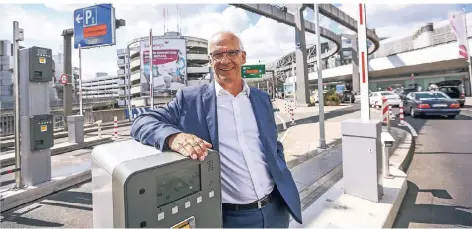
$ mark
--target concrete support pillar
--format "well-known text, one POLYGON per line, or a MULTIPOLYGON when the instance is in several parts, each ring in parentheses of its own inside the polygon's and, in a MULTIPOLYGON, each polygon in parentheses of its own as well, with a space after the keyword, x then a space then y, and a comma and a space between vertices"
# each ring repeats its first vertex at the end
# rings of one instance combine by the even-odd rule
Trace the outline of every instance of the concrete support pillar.
MULTIPOLYGON (((63 86, 63 104, 64 120, 69 116, 72 115, 72 85, 74 81, 72 69, 72 44, 71 46, 73 33, 66 30, 62 33, 64 38, 63 41, 64 54, 63 63, 63 73, 68 74, 68 84, 63 86)), ((68 128, 67 123, 68 122, 64 121, 64 125, 65 130, 69 129, 68 128)))
POLYGON ((352 47, 352 65, 353 69, 352 80, 352 92, 355 94, 359 94, 360 90, 360 79, 359 68, 358 49, 358 41, 357 34, 352 35, 348 34, 343 34, 343 36, 347 38, 351 41, 352 47))
POLYGON ((295 24, 296 54, 296 101, 298 105, 303 106, 310 106, 309 93, 308 70, 305 31, 303 13, 305 6, 301 5, 298 5, 295 15, 295 24))

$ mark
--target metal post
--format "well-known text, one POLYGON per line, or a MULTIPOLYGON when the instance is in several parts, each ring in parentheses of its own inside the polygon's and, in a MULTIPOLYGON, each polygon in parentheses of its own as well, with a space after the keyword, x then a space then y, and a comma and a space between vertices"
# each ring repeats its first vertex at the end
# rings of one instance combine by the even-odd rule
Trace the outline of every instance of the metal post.
POLYGON ((82 65, 81 50, 81 46, 79 42, 78 46, 79 56, 79 110, 80 108, 79 114, 82 115, 83 115, 83 103, 82 86, 82 65))
POLYGON ((317 66, 318 84, 319 109, 319 129, 320 133, 319 142, 319 148, 323 149, 326 148, 324 117, 324 106, 323 83, 322 75, 321 52, 320 30, 319 21, 319 8, 318 4, 314 4, 315 29, 316 35, 316 56, 317 60, 316 62, 317 66))
MULTIPOLYGON (((72 107, 72 92, 74 79, 73 75, 72 64, 72 43, 73 29, 66 29, 62 31, 63 41, 63 51, 64 49, 63 58, 63 73, 67 75, 67 80, 69 83, 63 86, 63 115, 66 120, 67 116, 71 115, 73 110, 72 107)), ((64 130, 67 131, 68 129, 67 122, 64 122, 64 130)))
POLYGON ((269 84, 269 80, 266 81, 267 85, 267 92, 270 96, 269 84))
POLYGON ((382 148, 382 162, 383 164, 382 169, 383 167, 382 172, 383 178, 390 179, 391 179, 394 177, 390 175, 389 170, 389 147, 386 146, 385 143, 383 143, 382 148))
POLYGON ((153 44, 152 29, 150 29, 149 42, 149 70, 150 74, 149 78, 150 92, 150 99, 151 107, 149 108, 153 109, 154 105, 153 85, 153 61, 152 63, 153 57, 153 44))
POLYGON ((467 59, 469 70, 469 74, 470 92, 470 96, 472 96, 472 64, 470 60, 470 51, 468 39, 467 24, 467 20, 465 6, 463 6, 464 18, 464 22, 466 38, 465 40, 467 51, 467 59))
POLYGON ((131 61, 130 54, 129 44, 127 45, 127 49, 128 67, 127 72, 125 72, 128 78, 128 82, 125 82, 126 85, 128 90, 126 91, 127 97, 128 112, 129 116, 129 121, 132 121, 133 117, 132 119, 131 99, 131 74, 130 65, 131 61))
MULTIPOLYGON (((20 104, 19 85, 20 81, 19 76, 19 41, 23 41, 23 29, 19 29, 19 24, 16 20, 13 23, 13 57, 14 61, 13 76, 15 80, 14 88, 15 92, 15 169, 21 169, 20 140, 20 104)), ((22 186, 21 171, 15 171, 15 188, 21 188, 22 186)))

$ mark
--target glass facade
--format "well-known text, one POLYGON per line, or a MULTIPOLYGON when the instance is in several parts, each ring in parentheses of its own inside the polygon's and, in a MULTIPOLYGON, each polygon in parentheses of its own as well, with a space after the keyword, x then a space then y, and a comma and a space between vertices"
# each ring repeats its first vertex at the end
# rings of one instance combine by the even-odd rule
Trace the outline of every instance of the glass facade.
POLYGON ((431 84, 446 80, 464 80, 463 76, 457 75, 459 76, 451 76, 453 75, 446 77, 435 77, 433 76, 429 78, 414 78, 414 81, 410 78, 406 79, 405 78, 397 79, 392 79, 388 81, 379 82, 373 81, 369 82, 369 90, 374 91, 385 90, 390 87, 395 88, 399 88, 404 87, 404 88, 413 86, 413 84, 417 84, 417 86, 423 88, 421 89, 426 90, 429 86, 431 84))

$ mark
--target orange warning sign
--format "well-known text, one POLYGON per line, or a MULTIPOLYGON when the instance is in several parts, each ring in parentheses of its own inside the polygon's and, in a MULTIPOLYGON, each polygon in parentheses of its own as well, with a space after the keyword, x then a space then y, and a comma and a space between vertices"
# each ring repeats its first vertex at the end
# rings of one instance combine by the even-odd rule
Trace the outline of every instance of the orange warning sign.
POLYGON ((86 26, 83 30, 83 34, 84 38, 101 36, 106 35, 107 31, 107 25, 105 24, 102 24, 93 26, 87 27, 86 26))

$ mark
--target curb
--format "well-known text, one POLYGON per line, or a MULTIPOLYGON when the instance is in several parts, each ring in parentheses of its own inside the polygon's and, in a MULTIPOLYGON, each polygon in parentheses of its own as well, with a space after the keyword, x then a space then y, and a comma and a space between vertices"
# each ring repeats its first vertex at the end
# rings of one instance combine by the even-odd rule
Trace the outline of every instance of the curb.
MULTIPOLYGON (((80 149, 94 146, 111 142, 113 141, 112 137, 104 137, 104 138, 93 140, 93 141, 76 144, 64 147, 51 149, 51 156, 53 156, 57 155, 76 150, 80 149)), ((13 156, 0 160, 0 165, 3 167, 10 166, 15 164, 15 157, 13 152, 12 154, 13 156)))
POLYGON ((54 179, 50 181, 35 187, 31 187, 17 194, 0 198, 1 213, 8 210, 19 206, 42 198, 59 191, 66 189, 70 187, 84 182, 91 179, 91 171, 90 169, 83 172, 77 173, 73 175, 60 179, 54 179))
POLYGON ((402 142, 398 144, 397 148, 390 157, 390 164, 396 164, 398 171, 404 178, 404 180, 397 197, 393 203, 389 212, 385 219, 385 220, 382 226, 384 228, 390 228, 392 227, 407 191, 408 188, 407 183, 407 173, 404 171, 407 171, 413 157, 415 148, 415 138, 408 132, 399 128, 396 128, 406 133, 406 135, 402 142), (407 151, 403 156, 399 156, 400 151, 407 151))

